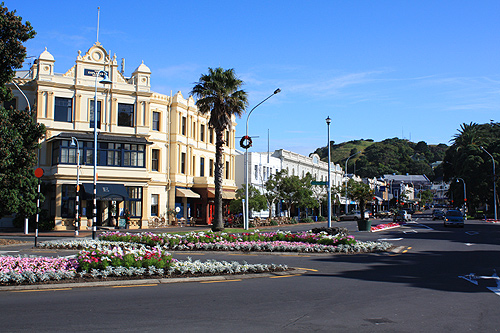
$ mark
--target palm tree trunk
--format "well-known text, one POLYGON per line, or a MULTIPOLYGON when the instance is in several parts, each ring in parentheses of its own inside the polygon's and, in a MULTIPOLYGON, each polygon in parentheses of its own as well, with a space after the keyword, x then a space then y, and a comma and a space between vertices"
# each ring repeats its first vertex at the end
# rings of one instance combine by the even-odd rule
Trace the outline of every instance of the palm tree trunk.
POLYGON ((223 216, 222 203, 222 195, 223 187, 222 189, 223 175, 223 147, 224 143, 223 134, 223 130, 215 129, 216 137, 215 171, 215 175, 214 179, 215 185, 215 196, 214 200, 215 208, 215 215, 212 227, 212 231, 220 231, 224 230, 223 216))

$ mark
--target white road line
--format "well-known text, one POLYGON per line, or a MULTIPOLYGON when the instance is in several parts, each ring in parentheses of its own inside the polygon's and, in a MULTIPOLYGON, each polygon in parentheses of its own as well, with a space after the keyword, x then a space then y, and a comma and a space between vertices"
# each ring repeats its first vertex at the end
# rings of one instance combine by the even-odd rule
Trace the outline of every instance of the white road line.
POLYGON ((475 235, 479 234, 479 232, 473 231, 469 231, 465 232, 466 234, 471 235, 475 235))
POLYGON ((0 251, 0 256, 1 254, 14 253, 19 253, 19 251, 0 251))
POLYGON ((382 238, 378 239, 378 241, 399 241, 404 239, 402 238, 382 238))

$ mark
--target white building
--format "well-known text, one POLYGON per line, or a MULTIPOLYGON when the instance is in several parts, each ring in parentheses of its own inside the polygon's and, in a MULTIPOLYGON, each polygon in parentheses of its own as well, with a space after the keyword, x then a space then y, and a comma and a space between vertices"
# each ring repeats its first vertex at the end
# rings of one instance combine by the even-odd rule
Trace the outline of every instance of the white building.
MULTIPOLYGON (((248 174, 249 184, 257 188, 264 194, 265 188, 265 183, 272 175, 281 170, 287 170, 289 175, 294 175, 302 178, 309 172, 316 181, 328 181, 328 163, 321 161, 317 154, 313 154, 306 156, 282 149, 276 150, 271 154, 267 152, 248 152, 248 174)), ((236 184, 239 189, 245 184, 244 173, 244 153, 236 154, 236 184)), ((343 177, 343 171, 340 165, 331 164, 331 186, 337 186, 341 185, 343 177)), ((319 199, 327 194, 326 186, 313 186, 313 193, 319 199)), ((254 212, 252 216, 268 217, 268 210, 260 212, 254 212)))

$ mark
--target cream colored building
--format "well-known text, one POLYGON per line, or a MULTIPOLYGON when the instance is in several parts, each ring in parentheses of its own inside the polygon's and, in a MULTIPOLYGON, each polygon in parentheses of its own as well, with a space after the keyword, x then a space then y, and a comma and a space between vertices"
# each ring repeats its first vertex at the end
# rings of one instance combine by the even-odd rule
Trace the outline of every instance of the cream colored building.
MULTIPOLYGON (((70 144, 78 142, 80 157, 80 202, 81 229, 89 227, 92 213, 94 136, 93 119, 95 101, 93 96, 97 95, 98 146, 97 183, 97 225, 112 225, 117 220, 123 223, 125 210, 129 211, 131 216, 130 228, 163 226, 168 224, 166 213, 168 209, 180 208, 177 217, 192 218, 199 223, 211 223, 213 214, 215 142, 215 133, 208 127, 208 116, 199 113, 192 97, 184 98, 181 92, 168 96, 151 91, 151 71, 144 63, 140 64, 129 77, 125 77, 123 69, 119 70, 116 55, 112 55, 98 41, 83 55, 79 50, 74 66, 62 74, 55 73, 55 58, 46 49, 39 57, 29 71, 18 72, 14 80, 20 90, 11 85, 15 98, 13 104, 18 108, 28 107, 23 94, 27 97, 38 122, 45 124, 47 132, 41 143, 39 155, 39 166, 45 171, 42 180, 46 189, 44 206, 55 221, 57 230, 74 229, 77 168, 77 148, 70 144), (108 85, 101 84, 95 74, 101 71, 107 72, 112 83, 108 85)), ((235 185, 235 121, 231 130, 225 133, 226 144, 224 152, 224 199, 229 200, 234 197, 235 185)))

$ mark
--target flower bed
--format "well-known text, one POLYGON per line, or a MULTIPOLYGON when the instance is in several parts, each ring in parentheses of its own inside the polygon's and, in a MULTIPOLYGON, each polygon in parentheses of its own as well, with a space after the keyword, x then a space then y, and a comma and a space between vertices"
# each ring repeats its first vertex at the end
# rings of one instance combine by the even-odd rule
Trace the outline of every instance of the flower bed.
POLYGON ((500 223, 500 220, 490 219, 486 219, 483 221, 490 223, 500 223))
POLYGON ((375 226, 372 226, 371 229, 372 232, 376 232, 384 230, 396 228, 401 226, 400 225, 399 223, 388 223, 386 224, 379 224, 375 226))
POLYGON ((326 232, 316 233, 309 232, 295 233, 281 231, 261 233, 257 231, 249 233, 236 234, 205 232, 192 232, 184 235, 170 234, 139 233, 139 234, 116 232, 107 232, 99 236, 99 240, 140 243, 152 246, 161 245, 171 249, 187 246, 192 248, 192 244, 228 244, 230 243, 239 244, 247 242, 274 242, 278 241, 293 245, 294 243, 305 244, 319 244, 331 246, 346 245, 353 245, 357 243, 353 236, 348 236, 343 234, 335 235, 330 235, 326 232))

